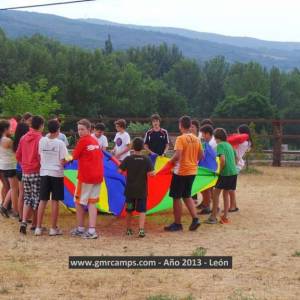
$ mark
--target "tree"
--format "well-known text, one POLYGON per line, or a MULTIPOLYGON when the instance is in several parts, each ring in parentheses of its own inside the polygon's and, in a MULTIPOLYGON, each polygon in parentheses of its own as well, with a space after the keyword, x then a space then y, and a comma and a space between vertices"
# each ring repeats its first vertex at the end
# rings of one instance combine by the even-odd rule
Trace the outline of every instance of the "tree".
POLYGON ((254 92, 244 97, 230 96, 226 97, 226 99, 217 106, 213 115, 217 117, 238 118, 263 118, 270 119, 274 117, 275 113, 275 107, 270 104, 270 99, 258 93, 254 92))
POLYGON ((29 111, 29 112, 47 117, 52 113, 56 112, 60 108, 60 104, 55 100, 53 99, 58 92, 58 88, 54 86, 50 88, 46 88, 48 83, 46 79, 40 79, 33 90, 28 83, 22 83, 16 84, 11 87, 5 86, 4 89, 4 95, 0 99, 0 103, 2 110, 2 115, 7 117, 25 113, 29 111))
POLYGON ((110 34, 109 33, 107 40, 105 41, 105 45, 104 54, 107 55, 111 54, 113 51, 113 47, 110 34))
POLYGON ((228 75, 226 79, 225 90, 226 96, 232 96, 243 97, 252 92, 256 92, 264 96, 269 97, 270 93, 269 76, 267 70, 257 63, 251 62, 247 64, 237 63, 231 66, 228 75))
POLYGON ((201 116, 210 116, 213 112, 218 103, 224 100, 225 96, 225 92, 224 88, 225 82, 228 72, 229 64, 225 60, 225 58, 220 56, 213 59, 205 63, 203 69, 203 78, 202 78, 200 91, 198 97, 200 102, 203 102, 204 105, 201 108, 201 116))

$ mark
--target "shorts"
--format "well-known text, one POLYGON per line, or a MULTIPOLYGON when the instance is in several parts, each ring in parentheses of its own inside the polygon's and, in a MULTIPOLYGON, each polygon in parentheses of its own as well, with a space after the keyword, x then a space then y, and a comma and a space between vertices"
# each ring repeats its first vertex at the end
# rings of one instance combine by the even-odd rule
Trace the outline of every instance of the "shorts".
POLYGON ((17 177, 20 182, 22 181, 22 172, 18 171, 16 171, 16 173, 17 177))
POLYGON ((192 187, 195 177, 195 175, 191 175, 183 176, 175 174, 173 174, 170 189, 169 196, 173 198, 174 199, 178 199, 182 198, 186 199, 191 197, 192 187))
POLYGON ((22 181, 24 185, 24 204, 30 207, 34 210, 38 208, 40 197, 40 187, 41 179, 39 173, 34 173, 32 174, 23 174, 22 179, 22 181))
POLYGON ((101 188, 101 184, 88 184, 78 181, 78 182, 75 193, 74 200, 75 203, 83 205, 94 204, 98 202, 101 188))
POLYGON ((146 198, 139 198, 141 199, 133 198, 126 198, 126 210, 127 212, 131 212, 136 211, 136 212, 145 213, 146 211, 146 198))
POLYGON ((234 175, 230 176, 221 176, 219 177, 217 182, 215 186, 215 188, 223 190, 236 190, 237 182, 237 175, 234 175))
POLYGON ((41 177, 40 198, 40 200, 46 201, 50 199, 50 193, 51 195, 51 199, 54 200, 59 201, 63 201, 64 199, 64 178, 62 177, 42 176, 41 177))
POLYGON ((12 170, 4 170, 2 171, 5 177, 7 178, 11 178, 16 176, 16 170, 14 169, 10 169, 12 170))

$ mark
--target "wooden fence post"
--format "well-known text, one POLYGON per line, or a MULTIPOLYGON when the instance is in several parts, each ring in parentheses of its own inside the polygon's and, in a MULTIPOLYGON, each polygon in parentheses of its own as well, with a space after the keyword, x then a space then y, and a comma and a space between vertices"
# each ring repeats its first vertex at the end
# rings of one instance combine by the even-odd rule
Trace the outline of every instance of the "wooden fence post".
POLYGON ((281 166, 282 150, 282 122, 279 120, 277 120, 272 122, 273 130, 273 164, 271 164, 275 167, 279 167, 281 166))

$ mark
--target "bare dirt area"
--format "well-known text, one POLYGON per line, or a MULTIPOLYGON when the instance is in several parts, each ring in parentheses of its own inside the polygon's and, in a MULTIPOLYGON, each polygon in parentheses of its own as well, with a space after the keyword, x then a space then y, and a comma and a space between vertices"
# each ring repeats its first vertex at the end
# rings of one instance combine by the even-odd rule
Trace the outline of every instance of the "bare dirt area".
MULTIPOLYGON (((62 207, 59 223, 66 235, 58 237, 36 237, 31 234, 20 236, 17 223, 11 219, 0 218, 0 299, 232 299, 274 299, 283 300, 300 299, 300 259, 299 255, 300 243, 300 168, 282 168, 260 167, 261 174, 248 174, 239 176, 237 197, 240 212, 231 214, 231 225, 201 225, 197 232, 188 232, 188 226, 191 220, 186 211, 183 219, 184 231, 177 233, 165 233, 162 227, 172 221, 172 211, 147 217, 147 236, 143 239, 125 236, 125 219, 108 216, 99 216, 97 229, 101 236, 98 240, 86 240, 71 237, 68 232, 75 224, 75 216, 62 207), (68 270, 68 259, 69 255, 90 255, 94 256, 109 255, 192 255, 197 247, 203 247, 207 249, 206 255, 227 255, 233 257, 233 270, 68 270)), ((49 213, 47 213, 45 226, 49 227, 49 213)))

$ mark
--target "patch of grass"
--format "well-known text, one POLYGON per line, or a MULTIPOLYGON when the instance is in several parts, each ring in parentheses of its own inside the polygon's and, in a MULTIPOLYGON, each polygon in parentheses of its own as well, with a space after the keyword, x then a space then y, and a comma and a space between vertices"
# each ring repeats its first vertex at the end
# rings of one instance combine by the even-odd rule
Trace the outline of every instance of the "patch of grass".
POLYGON ((262 171, 257 169, 258 168, 253 167, 249 167, 248 165, 248 167, 244 169, 239 173, 243 174, 258 175, 262 175, 263 173, 262 171))
POLYGON ((257 300, 257 298, 253 295, 245 295, 242 290, 238 289, 239 290, 234 291, 234 293, 228 297, 228 300, 257 300))
POLYGON ((7 288, 3 287, 1 287, 0 290, 0 294, 4 295, 2 294, 8 294, 9 292, 7 288))
POLYGON ((300 257, 300 252, 298 249, 297 252, 296 250, 292 256, 295 257, 300 257))
POLYGON ((17 288, 21 288, 24 287, 23 283, 18 283, 14 286, 17 288))
POLYGON ((192 256, 205 256, 207 251, 208 250, 202 247, 199 247, 197 248, 193 251, 192 256))

